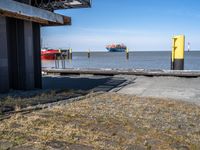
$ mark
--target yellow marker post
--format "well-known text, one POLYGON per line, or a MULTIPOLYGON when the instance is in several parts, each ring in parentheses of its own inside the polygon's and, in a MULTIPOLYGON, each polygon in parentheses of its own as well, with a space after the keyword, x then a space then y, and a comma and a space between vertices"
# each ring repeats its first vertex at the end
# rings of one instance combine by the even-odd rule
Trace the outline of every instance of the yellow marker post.
POLYGON ((174 70, 184 70, 184 58, 185 42, 185 37, 184 35, 180 35, 178 36, 174 36, 172 39, 172 54, 171 59, 172 57, 171 64, 171 69, 174 70))
POLYGON ((70 48, 69 51, 69 59, 72 59, 72 48, 70 48))
POLYGON ((126 58, 128 61, 129 57, 129 50, 130 49, 126 48, 126 58))

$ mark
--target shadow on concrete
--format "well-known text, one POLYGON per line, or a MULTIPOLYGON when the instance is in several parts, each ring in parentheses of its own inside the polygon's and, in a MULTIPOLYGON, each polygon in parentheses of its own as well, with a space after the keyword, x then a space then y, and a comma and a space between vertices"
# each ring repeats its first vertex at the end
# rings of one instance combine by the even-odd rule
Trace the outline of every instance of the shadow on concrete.
POLYGON ((92 76, 88 77, 74 76, 45 76, 47 77, 43 77, 43 89, 39 90, 23 91, 13 91, 6 94, 0 94, 0 116, 10 112, 11 111, 15 111, 15 107, 17 106, 20 108, 24 108, 37 105, 40 104, 46 104, 60 101, 64 100, 85 95, 92 91, 95 92, 106 92, 110 91, 115 92, 127 85, 135 82, 135 79, 130 80, 123 77, 112 77, 92 76), (62 94, 62 90, 74 90, 73 92, 71 91, 67 93, 66 91, 62 94), (11 103, 8 103, 7 100, 13 100, 15 99, 17 100, 11 103), (51 90, 56 90, 56 95, 55 93, 51 93, 51 90), (47 95, 42 96, 45 92, 47 95))
POLYGON ((118 87, 119 86, 123 85, 122 84, 127 82, 127 80, 123 78, 119 77, 80 77, 81 76, 76 77, 70 76, 60 77, 51 77, 47 76, 49 77, 43 77, 43 89, 66 89, 79 90, 96 91, 94 92, 102 91, 106 92, 118 87))

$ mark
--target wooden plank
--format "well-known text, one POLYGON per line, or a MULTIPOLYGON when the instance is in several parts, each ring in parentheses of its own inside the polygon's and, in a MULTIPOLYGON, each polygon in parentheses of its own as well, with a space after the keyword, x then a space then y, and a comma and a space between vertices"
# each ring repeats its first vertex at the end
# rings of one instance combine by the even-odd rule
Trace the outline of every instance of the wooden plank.
POLYGON ((71 25, 71 18, 69 17, 58 14, 45 10, 35 7, 22 3, 11 0, 0 0, 0 15, 2 16, 14 18, 31 21, 45 25, 71 25))

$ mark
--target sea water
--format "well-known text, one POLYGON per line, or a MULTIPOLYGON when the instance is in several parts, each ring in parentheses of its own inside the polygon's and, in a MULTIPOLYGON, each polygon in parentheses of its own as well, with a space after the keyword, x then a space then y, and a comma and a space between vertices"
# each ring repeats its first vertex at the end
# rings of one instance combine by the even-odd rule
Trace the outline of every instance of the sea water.
MULTIPOLYGON (((65 63, 65 67, 68 68, 107 68, 128 69, 165 69, 170 70, 171 52, 167 51, 161 52, 155 51, 148 52, 150 51, 147 52, 130 52, 129 54, 129 58, 127 61, 126 57, 126 53, 122 52, 116 52, 118 53, 110 52, 91 52, 90 57, 91 58, 88 58, 88 54, 85 52, 74 52, 73 55, 73 59, 71 60, 66 60, 65 63)), ((193 51, 191 52, 185 52, 185 70, 200 70, 200 51, 193 51)), ((50 60, 43 60, 42 63, 42 67, 55 67, 55 62, 54 60, 48 61, 50 60)), ((60 63, 60 68, 61 66, 61 61, 60 63)))

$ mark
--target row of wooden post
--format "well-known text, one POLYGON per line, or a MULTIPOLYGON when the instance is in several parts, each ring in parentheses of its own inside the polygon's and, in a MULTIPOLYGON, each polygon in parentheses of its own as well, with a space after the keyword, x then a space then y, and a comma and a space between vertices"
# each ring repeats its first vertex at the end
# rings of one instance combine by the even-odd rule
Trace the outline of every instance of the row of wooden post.
MULTIPOLYGON (((67 54, 65 54, 67 55, 62 54, 62 52, 58 54, 55 54, 55 68, 59 68, 60 66, 59 61, 61 60, 62 69, 63 68, 65 68, 65 65, 66 55, 67 57, 68 60, 72 60, 72 55, 73 57, 72 53, 72 49, 70 48, 67 52, 67 54)), ((126 58, 128 61, 129 57, 129 50, 127 47, 126 52, 126 58)), ((91 56, 91 52, 89 48, 88 53, 87 57, 88 56, 89 59, 91 56)))
POLYGON ((61 59, 61 63, 63 70, 65 67, 65 60, 68 59, 68 60, 72 60, 72 51, 71 47, 68 51, 67 49, 67 54, 65 51, 65 53, 60 51, 60 53, 59 54, 55 54, 55 68, 59 68, 60 66, 59 60, 60 61, 61 59))
MULTIPOLYGON (((183 35, 179 35, 181 36, 177 36, 173 37, 172 53, 171 58, 171 70, 184 70, 184 54, 185 40, 185 36, 183 35)), ((59 68, 59 61, 60 60, 62 60, 62 68, 65 68, 65 59, 66 59, 62 54, 61 52, 59 55, 60 59, 59 60, 58 59, 57 60, 58 56, 55 56, 55 64, 56 68, 59 68)), ((68 52, 67 57, 70 60, 72 60, 72 50, 71 48, 66 52, 68 52)), ((129 50, 130 49, 126 48, 126 58, 128 61, 129 57, 129 50)), ((91 52, 89 48, 88 53, 88 58, 92 57, 91 56, 91 52)))

